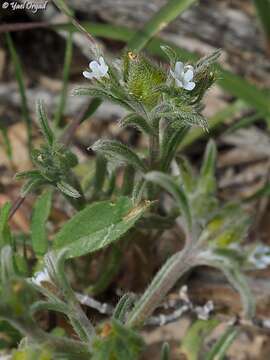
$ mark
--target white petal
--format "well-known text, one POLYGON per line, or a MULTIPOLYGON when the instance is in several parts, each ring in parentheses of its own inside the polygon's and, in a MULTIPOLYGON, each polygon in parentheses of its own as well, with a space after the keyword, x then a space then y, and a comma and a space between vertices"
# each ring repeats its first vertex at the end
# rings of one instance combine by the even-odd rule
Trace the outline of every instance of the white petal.
POLYGON ((184 64, 182 62, 178 61, 177 61, 175 65, 175 73, 177 77, 181 76, 184 69, 184 64))
POLYGON ((102 67, 104 67, 106 64, 103 57, 101 57, 103 56, 99 57, 99 62, 102 67))
POLYGON ((188 82, 192 80, 194 75, 193 72, 194 71, 190 69, 185 72, 183 77, 185 82, 188 82))
POLYGON ((89 65, 90 69, 94 72, 97 72, 99 68, 100 65, 99 65, 97 61, 91 61, 89 65))
POLYGON ((34 277, 32 277, 32 281, 37 285, 39 285, 43 282, 50 282, 50 279, 49 274, 47 269, 43 269, 45 270, 38 272, 34 274, 34 277))
POLYGON ((183 87, 185 87, 183 88, 190 91, 193 90, 195 87, 195 83, 193 82, 187 82, 189 83, 185 83, 183 87))
POLYGON ((107 74, 108 70, 108 67, 105 63, 103 67, 103 64, 99 69, 99 70, 103 77, 104 76, 107 74))
POLYGON ((83 74, 84 77, 88 79, 92 79, 94 76, 94 74, 87 71, 84 71, 83 74))

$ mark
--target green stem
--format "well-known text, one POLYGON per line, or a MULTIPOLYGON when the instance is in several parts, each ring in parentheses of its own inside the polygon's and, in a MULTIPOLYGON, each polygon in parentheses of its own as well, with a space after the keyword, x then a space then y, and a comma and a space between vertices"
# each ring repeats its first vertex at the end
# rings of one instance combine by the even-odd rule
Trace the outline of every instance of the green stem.
POLYGON ((63 82, 62 89, 58 106, 55 116, 54 120, 54 124, 55 128, 58 128, 61 123, 62 118, 66 103, 67 93, 67 89, 69 77, 71 63, 72 59, 73 47, 72 36, 72 32, 70 31, 68 35, 67 41, 66 44, 65 56, 63 72, 63 82))
POLYGON ((150 170, 155 170, 158 162, 159 154, 159 140, 157 135, 155 133, 154 135, 150 135, 149 140, 149 164, 150 170))
POLYGON ((160 8, 158 12, 154 14, 154 15, 150 20, 144 27, 143 29, 138 31, 131 39, 127 44, 127 48, 128 48, 134 51, 140 51, 155 34, 159 32, 165 27, 179 15, 189 7, 197 1, 195 0, 169 0, 164 6, 160 8))
POLYGON ((32 147, 32 120, 30 116, 27 100, 25 86, 23 76, 22 66, 18 55, 12 39, 9 33, 6 33, 6 40, 7 44, 15 70, 15 74, 19 89, 19 91, 21 98, 22 115, 24 120, 26 124, 28 137, 28 146, 29 152, 31 151, 32 147))
MULTIPOLYGON (((158 136, 155 134, 149 136, 149 171, 157 169, 158 165, 159 155, 159 140, 158 136)), ((147 184, 148 192, 148 196, 149 200, 154 200, 155 198, 157 186, 154 184, 150 182, 147 184)))

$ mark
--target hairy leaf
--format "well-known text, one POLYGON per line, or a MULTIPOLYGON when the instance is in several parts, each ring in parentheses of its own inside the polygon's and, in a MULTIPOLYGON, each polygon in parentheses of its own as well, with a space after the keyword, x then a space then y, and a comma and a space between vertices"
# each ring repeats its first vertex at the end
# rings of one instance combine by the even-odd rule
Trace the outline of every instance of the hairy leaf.
POLYGON ((66 195, 73 198, 80 198, 81 196, 81 195, 74 187, 67 183, 63 181, 61 181, 57 183, 57 188, 66 195))
POLYGON ((134 152, 127 146, 117 141, 100 139, 92 146, 92 150, 103 155, 110 161, 113 163, 120 163, 128 164, 132 166, 137 170, 143 173, 146 171, 146 167, 142 161, 135 152, 134 152))
POLYGON ((244 314, 245 318, 251 318, 255 315, 256 306, 253 296, 248 285, 247 281, 245 277, 241 271, 238 264, 234 259, 227 256, 222 256, 221 253, 216 253, 212 251, 207 251, 199 256, 199 263, 216 268, 223 272, 227 279, 231 284, 240 294, 243 306, 244 314))
POLYGON ((194 179, 194 174, 191 165, 187 159, 183 157, 182 156, 178 162, 178 163, 180 171, 180 176, 184 187, 187 192, 190 193, 195 190, 195 185, 196 181, 194 179))
POLYGON ((53 247, 57 250, 65 248, 67 249, 69 257, 79 256, 96 251, 104 247, 117 240, 133 226, 138 219, 142 216, 149 206, 151 202, 145 202, 133 207, 131 202, 132 201, 125 197, 119 197, 115 203, 108 201, 97 202, 88 206, 84 209, 76 214, 72 219, 68 221, 56 235, 54 239, 54 243, 53 247))
POLYGON ((32 244, 34 252, 38 255, 44 255, 48 249, 48 240, 46 230, 46 222, 49 216, 51 208, 52 195, 52 191, 46 189, 37 200, 34 206, 32 215, 31 228, 31 234, 32 244))
POLYGON ((172 67, 175 63, 176 62, 178 57, 176 53, 170 46, 166 45, 162 45, 161 48, 162 50, 167 56, 170 61, 170 66, 172 67))
POLYGON ((174 197, 184 217, 188 228, 190 229, 192 222, 191 214, 190 212, 189 203, 185 193, 181 187, 180 184, 177 184, 172 177, 163 173, 155 171, 154 171, 145 175, 146 180, 153 182, 164 188, 166 190, 174 197))
POLYGON ((113 313, 113 318, 123 323, 124 323, 126 314, 130 309, 134 302, 134 295, 128 293, 124 295, 123 295, 116 306, 116 307, 113 313))
POLYGON ((122 119, 120 121, 120 126, 124 128, 125 127, 130 126, 135 128, 139 130, 143 133, 149 134, 153 134, 154 131, 144 118, 134 113, 130 113, 132 114, 129 114, 122 119))
POLYGON ((189 127, 184 126, 176 130, 168 125, 165 130, 162 138, 161 147, 161 167, 163 171, 168 171, 170 164, 176 153, 178 147, 184 139, 187 134, 189 130, 189 127))
POLYGON ((40 100, 38 100, 37 105, 37 115, 41 129, 42 132, 47 142, 50 146, 52 146, 55 140, 54 134, 53 133, 49 125, 49 123, 46 114, 44 110, 43 102, 40 100))
POLYGON ((21 196, 24 197, 29 193, 35 190, 46 183, 46 180, 41 176, 36 178, 31 178, 25 183, 21 189, 21 196))
POLYGON ((106 89, 98 87, 92 86, 94 87, 80 88, 76 89, 73 91, 73 95, 84 96, 88 96, 100 98, 106 100, 108 100, 121 106, 123 106, 131 110, 130 106, 128 104, 125 100, 121 99, 110 92, 105 90, 106 89))
POLYGON ((200 189, 205 193, 211 193, 215 192, 216 188, 215 170, 217 153, 215 142, 210 140, 207 145, 206 152, 205 150, 203 162, 201 167, 199 185, 200 189))

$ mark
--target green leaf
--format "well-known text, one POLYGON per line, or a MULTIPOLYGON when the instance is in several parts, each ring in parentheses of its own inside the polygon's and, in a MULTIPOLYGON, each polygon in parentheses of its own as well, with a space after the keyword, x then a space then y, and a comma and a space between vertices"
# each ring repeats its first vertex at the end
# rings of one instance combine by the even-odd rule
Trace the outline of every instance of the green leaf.
POLYGON ((208 132, 208 124, 206 119, 201 114, 196 111, 193 110, 191 106, 190 107, 186 107, 186 109, 177 108, 176 111, 166 112, 165 111, 162 115, 166 118, 167 118, 171 126, 176 129, 182 128, 184 126, 198 126, 202 128, 203 130, 208 132))
POLYGON ((100 139, 91 146, 92 150, 103 155, 110 161, 113 163, 128 164, 132 166, 137 170, 143 173, 146 172, 146 167, 142 161, 135 152, 134 152, 127 146, 117 141, 111 140, 100 139))
POLYGON ((206 355, 206 356, 205 360, 221 360, 225 359, 225 356, 229 348, 235 340, 239 333, 239 329, 235 327, 231 326, 229 326, 223 334, 217 341, 206 355))
POLYGON ((23 171, 16 174, 15 177, 16 180, 25 179, 32 179, 30 178, 35 179, 33 178, 38 179, 36 178, 41 179, 41 175, 39 170, 30 170, 26 171, 23 171))
POLYGON ((210 194, 214 193, 216 190, 216 185, 215 170, 217 153, 216 146, 214 142, 215 141, 210 140, 207 145, 207 147, 204 154, 203 162, 201 167, 200 176, 199 183, 198 181, 199 188, 203 193, 210 194))
POLYGON ((208 129, 209 133, 205 132, 201 127, 192 128, 191 130, 180 145, 179 150, 181 150, 189 146, 193 143, 199 139, 205 138, 209 136, 214 130, 221 128, 222 124, 226 121, 231 120, 234 115, 240 111, 245 110, 250 108, 246 103, 241 100, 235 100, 234 102, 226 106, 222 109, 214 114, 212 117, 208 118, 208 125, 209 123, 208 129))
POLYGON ((150 202, 145 202, 133 207, 131 202, 132 201, 125 197, 119 197, 115 203, 108 201, 97 202, 88 206, 84 209, 76 214, 72 219, 68 221, 56 235, 54 239, 53 247, 57 250, 65 248, 68 250, 68 256, 71 257, 79 256, 96 251, 104 247, 117 240, 128 231, 150 206, 150 202))
POLYGON ((189 127, 184 126, 177 130, 168 125, 165 130, 162 138, 161 147, 161 159, 160 161, 162 170, 166 172, 168 169, 172 160, 174 157, 179 146, 184 139, 187 134, 189 130, 189 127))
POLYGON ((0 244, 1 246, 9 244, 10 246, 11 244, 11 235, 8 224, 9 215, 11 208, 11 203, 7 202, 8 203, 5 203, 1 209, 0 216, 0 244))
POLYGON ((211 53, 205 56, 198 61, 195 66, 195 72, 202 72, 204 71, 212 65, 217 62, 218 59, 221 55, 221 49, 216 49, 211 53))
POLYGON ((162 50, 167 56, 170 61, 170 66, 172 67, 175 63, 177 60, 177 55, 175 51, 169 46, 167 45, 162 45, 161 48, 162 50))
POLYGON ((153 130, 146 120, 142 117, 134 113, 130 113, 132 114, 129 114, 122 119, 120 121, 119 125, 124 128, 128 126, 134 127, 135 128, 139 130, 143 133, 145 133, 149 135, 153 134, 154 131, 153 130))
POLYGON ((245 317, 250 319, 255 315, 256 305, 253 294, 252 294, 246 279, 241 270, 237 262, 232 258, 224 256, 220 253, 216 253, 213 251, 206 251, 199 256, 198 260, 198 264, 210 266, 214 267, 218 269, 223 272, 227 279, 230 283, 239 293, 241 297, 245 317))
POLYGON ((127 312, 129 311, 131 307, 134 302, 134 295, 128 293, 123 295, 116 306, 114 311, 113 314, 113 318, 121 322, 122 323, 124 323, 127 312))
POLYGON ((39 311, 43 311, 46 310, 58 312, 62 313, 68 316, 70 311, 70 308, 64 302, 56 301, 55 302, 51 301, 37 301, 31 305, 30 310, 31 314, 33 314, 39 311))
POLYGON ((172 177, 163 173, 155 171, 148 173, 145 176, 146 180, 149 181, 153 182, 164 188, 167 191, 174 197, 184 217, 188 228, 189 230, 191 227, 192 221, 191 214, 187 197, 181 186, 174 181, 172 177))
POLYGON ((212 141, 210 140, 207 145, 206 151, 205 152, 203 161, 201 169, 201 176, 206 177, 210 176, 214 176, 215 167, 216 161, 216 157, 217 153, 216 148, 214 141, 212 141))
POLYGON ((37 103, 37 115, 42 133, 48 144, 48 145, 52 146, 55 140, 54 134, 53 133, 49 125, 49 123, 46 114, 44 110, 43 102, 40 100, 38 100, 37 103))
POLYGON ((126 107, 129 110, 131 110, 130 106, 127 103, 127 102, 120 98, 116 96, 112 93, 104 89, 93 85, 94 86, 89 86, 86 88, 81 87, 81 88, 74 89, 73 94, 73 95, 78 96, 90 96, 100 98, 104 100, 108 100, 118 105, 126 107))
POLYGON ((227 248, 230 244, 238 242, 239 243, 244 239, 247 234, 249 226, 251 222, 249 217, 241 211, 234 211, 235 217, 231 216, 231 218, 228 216, 223 219, 218 216, 211 221, 207 226, 208 233, 209 232, 209 228, 220 227, 215 230, 209 233, 209 245, 220 249, 223 248, 227 248), (237 219, 237 221, 234 220, 237 219))
POLYGON ((194 191, 196 182, 194 178, 195 177, 191 165, 187 159, 182 157, 181 157, 179 161, 178 162, 179 167, 181 180, 185 189, 188 193, 192 193, 194 191))
POLYGON ((67 183, 63 181, 61 181, 56 184, 58 189, 66 195, 68 196, 76 199, 81 197, 81 195, 74 187, 67 183))
POLYGON ((185 354, 188 360, 198 360, 199 356, 203 354, 202 349, 203 344, 205 337, 211 333, 218 324, 218 320, 214 319, 210 319, 208 320, 199 320, 195 321, 189 329, 182 342, 180 350, 184 354, 185 354))
POLYGON ((48 241, 46 230, 46 223, 50 214, 52 197, 52 191, 46 189, 37 200, 34 205, 32 214, 31 229, 31 234, 32 244, 34 252, 38 255, 44 255, 47 251, 49 246, 48 241))
POLYGON ((21 189, 21 196, 24 197, 29 193, 35 190, 46 183, 46 180, 40 176, 40 177, 35 178, 31 178, 25 183, 21 189))

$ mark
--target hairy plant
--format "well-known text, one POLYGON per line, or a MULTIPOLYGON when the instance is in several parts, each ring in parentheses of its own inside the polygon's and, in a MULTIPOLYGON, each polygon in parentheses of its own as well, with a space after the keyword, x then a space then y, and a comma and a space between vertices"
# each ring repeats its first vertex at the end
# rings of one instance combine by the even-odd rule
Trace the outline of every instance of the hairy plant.
MULTIPOLYGON (((142 154, 137 152, 129 146, 113 139, 100 139, 89 147, 97 154, 94 175, 86 187, 82 186, 75 172, 77 158, 56 135, 40 101, 37 106, 38 119, 45 142, 39 149, 32 150, 33 170, 19 173, 16 179, 27 179, 22 191, 23 198, 30 192, 43 191, 34 206, 32 217, 30 246, 36 257, 36 265, 30 269, 25 257, 20 254, 20 245, 8 225, 11 204, 7 204, 1 209, 0 222, 1 257, 1 284, 0 317, 16 328, 25 337, 13 359, 33 358, 38 359, 138 359, 145 345, 138 331, 146 324, 169 292, 185 274, 195 267, 207 265, 220 270, 241 296, 244 316, 250 319, 255 315, 255 304, 242 270, 246 258, 244 252, 234 245, 244 239, 251 221, 238 204, 221 204, 216 196, 217 187, 215 175, 216 151, 215 143, 211 140, 207 145, 199 174, 194 174, 191 164, 178 154, 178 149, 192 127, 198 126, 207 132, 208 124, 201 112, 203 108, 202 100, 205 93, 218 77, 215 63, 221 51, 217 51, 194 63, 183 64, 171 47, 162 47, 169 60, 169 66, 158 65, 143 54, 125 51, 120 59, 111 61, 95 47, 95 57, 89 64, 90 70, 83 73, 89 84, 74 91, 75 95, 106 99, 123 107, 126 111, 124 118, 119 120, 119 127, 136 127, 148 140, 148 151, 142 154), (70 285, 65 268, 68 259, 86 255, 109 247, 109 261, 103 263, 103 273, 99 281, 90 291, 104 291, 119 268, 121 252, 131 242, 136 241, 135 231, 153 234, 153 230, 158 230, 150 239, 158 241, 157 235, 176 224, 185 231, 185 243, 183 249, 169 257, 142 295, 126 294, 121 298, 110 319, 97 325, 92 323, 81 306, 80 299, 70 285), (61 192, 77 211, 49 241, 45 227, 50 213, 53 196, 53 190, 61 192), (77 336, 59 336, 44 331, 35 320, 35 313, 46 310, 59 312, 65 315, 77 336), (119 185, 116 181, 120 168, 123 172, 123 183, 119 185)), ((234 339, 227 334, 210 350, 208 358, 214 358, 234 339)), ((161 353, 161 360, 169 359, 170 355, 168 344, 164 344, 161 353)), ((186 352, 190 351, 189 339, 182 346, 186 352)))

